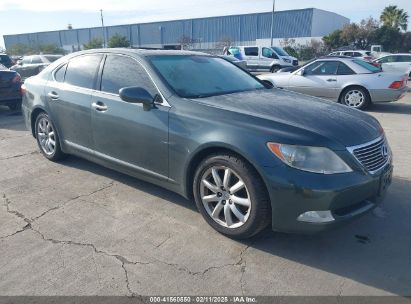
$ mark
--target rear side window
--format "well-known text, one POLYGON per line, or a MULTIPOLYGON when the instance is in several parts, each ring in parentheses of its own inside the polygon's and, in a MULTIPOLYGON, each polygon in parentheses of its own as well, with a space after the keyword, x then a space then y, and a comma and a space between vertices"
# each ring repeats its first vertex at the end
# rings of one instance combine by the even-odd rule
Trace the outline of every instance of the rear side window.
POLYGON ((146 89, 153 97, 158 93, 151 79, 143 67, 135 60, 129 57, 117 55, 108 55, 105 62, 101 83, 101 91, 119 95, 119 89, 126 87, 140 87, 146 89))
POLYGON ((358 59, 354 59, 353 62, 361 66, 366 69, 372 73, 376 73, 381 72, 381 70, 380 68, 373 65, 365 61, 358 59))
POLYGON ((360 53, 358 52, 353 52, 353 57, 361 57, 364 56, 360 53))
POLYGON ((64 79, 66 71, 67 64, 66 64, 61 67, 55 72, 54 77, 57 82, 64 82, 64 79))
POLYGON ((90 89, 94 88, 95 77, 101 61, 102 55, 98 54, 94 54, 92 55, 85 55, 73 58, 68 64, 65 76, 65 82, 72 85, 90 89))
POLYGON ((244 48, 245 55, 248 56, 258 56, 258 47, 248 47, 244 48))
POLYGON ((353 53, 351 52, 344 52, 343 55, 346 56, 352 57, 353 55, 353 53))
POLYGON ((338 75, 351 75, 355 74, 355 72, 345 64, 341 62, 340 63, 338 67, 337 74, 338 75))

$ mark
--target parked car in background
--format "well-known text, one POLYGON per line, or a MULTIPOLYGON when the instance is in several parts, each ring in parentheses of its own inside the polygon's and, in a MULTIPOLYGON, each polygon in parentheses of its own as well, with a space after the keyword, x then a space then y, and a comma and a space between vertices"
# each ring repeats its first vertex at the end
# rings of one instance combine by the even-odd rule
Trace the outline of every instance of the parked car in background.
POLYGON ((374 58, 372 55, 371 51, 361 50, 347 50, 345 51, 338 51, 330 53, 328 56, 345 56, 349 57, 360 58, 366 61, 371 62, 374 58))
POLYGON ((380 68, 376 67, 371 64, 360 59, 332 57, 318 59, 307 65, 291 73, 279 73, 259 75, 258 78, 271 84, 277 87, 310 95, 330 99, 339 102, 353 108, 364 109, 373 102, 388 102, 397 100, 403 96, 407 90, 407 77, 400 73, 388 73, 382 72, 380 68))
POLYGON ((0 64, 6 67, 6 68, 10 68, 13 64, 14 63, 10 56, 6 54, 0 54, 0 64))
POLYGON ((21 91, 21 84, 22 84, 20 75, 16 72, 11 70, 4 66, 0 64, 0 104, 8 106, 11 110, 16 110, 20 108, 22 100, 21 91))
POLYGON ((375 64, 381 67, 383 71, 390 72, 394 72, 403 73, 407 75, 411 80, 411 54, 409 53, 404 53, 402 54, 392 54, 385 56, 382 57, 374 61, 375 64))
POLYGON ((161 186, 194 200, 201 214, 214 229, 230 237, 245 238, 253 236, 270 224, 274 230, 290 232, 316 232, 340 225, 370 211, 381 202, 391 181, 392 171, 392 155, 381 125, 370 115, 328 101, 278 89, 269 89, 260 81, 249 73, 219 57, 193 52, 120 49, 80 51, 65 57, 46 68, 37 76, 29 78, 24 85, 23 113, 26 124, 36 139, 41 152, 47 159, 56 161, 68 154, 74 154, 161 186))
POLYGON ((247 62, 244 60, 240 60, 233 56, 227 55, 222 55, 221 57, 229 61, 245 70, 247 70, 247 62))
POLYGON ((272 47, 250 46, 232 46, 224 50, 224 55, 231 55, 241 60, 245 60, 247 64, 247 69, 251 72, 275 72, 279 70, 284 67, 298 66, 298 62, 297 58, 291 56, 287 53, 280 47, 272 47))
POLYGON ((24 56, 20 62, 16 65, 12 66, 11 69, 14 70, 20 74, 23 80, 29 77, 36 75, 47 66, 51 63, 58 59, 62 57, 62 55, 33 55, 29 56, 24 56))

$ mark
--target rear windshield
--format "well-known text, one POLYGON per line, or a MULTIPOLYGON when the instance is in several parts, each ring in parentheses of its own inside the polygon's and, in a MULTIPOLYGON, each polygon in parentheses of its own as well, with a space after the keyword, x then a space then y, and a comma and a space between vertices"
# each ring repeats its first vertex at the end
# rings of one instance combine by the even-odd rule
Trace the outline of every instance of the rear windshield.
POLYGON ((0 55, 0 63, 3 62, 3 63, 7 63, 11 61, 9 56, 7 55, 0 55))
POLYGON ((357 59, 356 58, 353 62, 368 70, 369 72, 373 73, 377 73, 381 72, 381 68, 375 66, 365 61, 357 59))
POLYGON ((365 52, 367 56, 371 56, 372 55, 371 52, 367 51, 368 52, 365 52))
POLYGON ((8 70, 4 65, 0 64, 0 71, 4 70, 8 70))
POLYGON ((192 55, 188 56, 176 55, 172 56, 153 56, 148 58, 163 79, 180 97, 191 98, 199 98, 233 93, 247 91, 251 91, 265 88, 262 83, 257 80, 246 72, 233 64, 228 62, 222 58, 192 55))

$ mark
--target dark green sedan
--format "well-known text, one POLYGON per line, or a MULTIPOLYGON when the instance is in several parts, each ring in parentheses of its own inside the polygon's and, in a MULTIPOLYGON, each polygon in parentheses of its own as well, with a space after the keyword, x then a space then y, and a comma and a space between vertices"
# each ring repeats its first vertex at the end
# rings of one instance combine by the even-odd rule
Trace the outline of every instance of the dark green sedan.
POLYGON ((302 233, 321 231, 338 225, 368 212, 381 202, 392 177, 392 154, 382 128, 376 119, 365 113, 330 102, 304 95, 266 87, 260 80, 223 58, 193 52, 120 49, 102 49, 75 53, 58 60, 46 68, 38 75, 27 80, 24 86, 23 111, 27 126, 37 140, 41 153, 50 160, 59 161, 69 154, 80 156, 105 166, 156 184, 194 200, 205 220, 216 230, 230 237, 241 238, 251 237, 271 224, 273 230, 302 233))

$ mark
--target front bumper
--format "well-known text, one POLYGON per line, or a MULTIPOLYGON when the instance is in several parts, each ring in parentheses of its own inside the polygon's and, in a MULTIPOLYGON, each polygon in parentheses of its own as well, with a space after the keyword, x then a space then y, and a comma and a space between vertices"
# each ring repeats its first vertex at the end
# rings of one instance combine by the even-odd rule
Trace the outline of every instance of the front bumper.
POLYGON ((398 100, 405 95, 408 90, 408 87, 404 87, 404 88, 396 90, 392 89, 380 89, 370 90, 370 94, 372 102, 387 102, 396 101, 398 100))
POLYGON ((269 192, 272 208, 272 230, 294 233, 310 233, 324 231, 341 225, 370 211, 383 201, 387 187, 392 182, 386 178, 391 178, 393 167, 391 161, 377 174, 372 175, 356 171, 348 173, 331 175, 315 174, 287 167, 265 168, 265 174, 264 178, 269 192), (331 211, 333 221, 317 223, 307 222, 298 220, 299 216, 310 211, 331 211))

